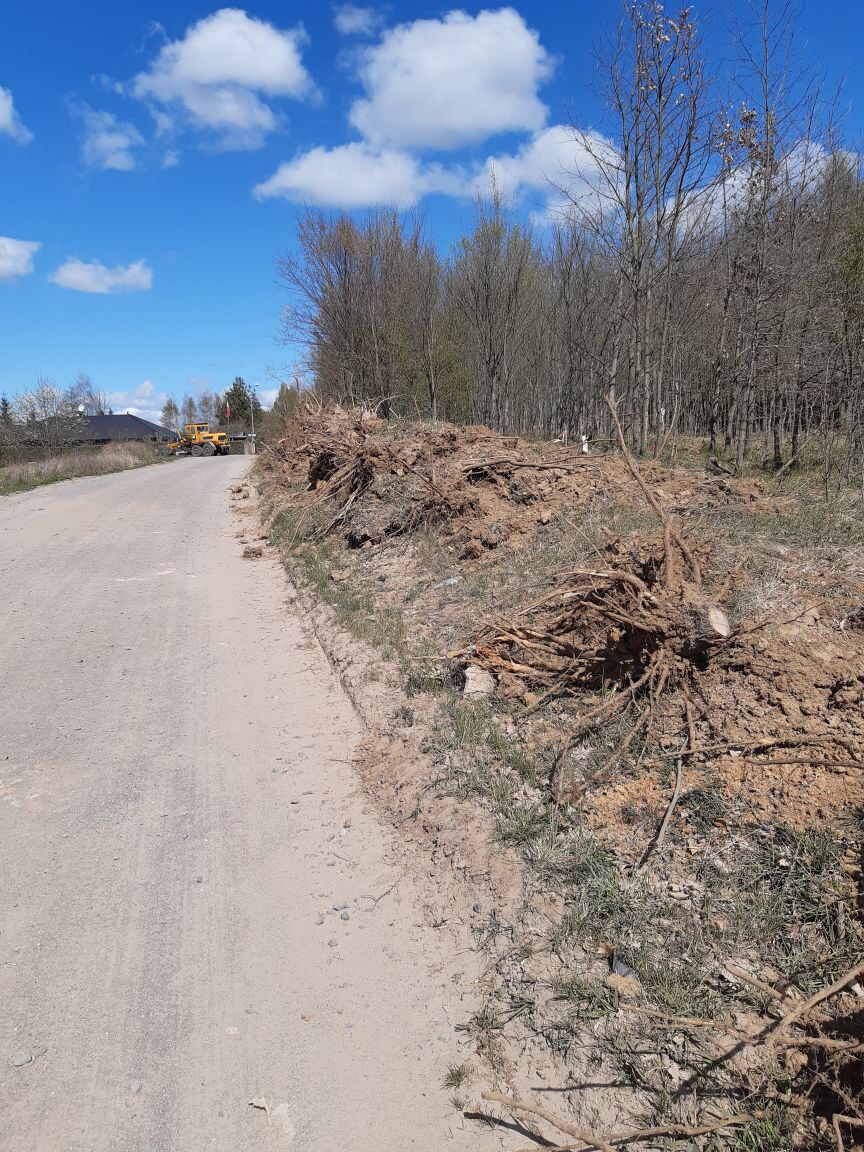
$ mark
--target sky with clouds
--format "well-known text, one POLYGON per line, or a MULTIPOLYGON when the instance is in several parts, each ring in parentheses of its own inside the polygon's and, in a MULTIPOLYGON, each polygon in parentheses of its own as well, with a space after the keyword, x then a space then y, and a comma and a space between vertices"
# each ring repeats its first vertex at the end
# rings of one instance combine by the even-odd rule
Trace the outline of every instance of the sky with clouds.
MULTIPOLYGON (((386 5, 262 2, 246 8, 155 0, 129 5, 110 0, 34 2, 5 9, 0 51, 0 390, 14 396, 45 375, 64 385, 86 372, 117 409, 156 415, 167 394, 224 389, 237 374, 260 386, 265 402, 298 352, 277 343, 280 296, 273 259, 294 245, 296 212, 306 204, 361 213, 377 203, 422 211, 429 231, 445 248, 470 220, 472 198, 493 170, 520 210, 540 218, 577 167, 586 172, 566 127, 570 118, 603 139, 604 116, 595 93, 594 49, 621 10, 617 0, 532 0, 510 6, 458 8, 411 2, 386 5)), ((835 0, 829 22, 814 3, 798 17, 799 45, 835 85, 846 77, 839 104, 847 113, 847 135, 856 138, 864 124, 864 88, 856 56, 864 37, 864 4, 835 0)), ((727 8, 714 2, 706 29, 709 50, 718 68, 729 51, 727 8)))

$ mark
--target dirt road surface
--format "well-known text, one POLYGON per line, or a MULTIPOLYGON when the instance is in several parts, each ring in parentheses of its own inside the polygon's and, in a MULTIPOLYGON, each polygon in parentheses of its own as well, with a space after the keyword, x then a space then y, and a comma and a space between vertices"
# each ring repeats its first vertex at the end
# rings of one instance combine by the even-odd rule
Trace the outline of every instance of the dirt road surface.
POLYGON ((498 1147, 493 1135, 465 1129, 439 1085, 458 1048, 452 1027, 471 1011, 458 997, 454 976, 471 964, 422 922, 417 891, 359 790, 351 763, 359 726, 323 655, 285 604, 290 592, 274 557, 244 561, 237 528, 253 521, 229 511, 229 485, 246 472, 246 459, 185 460, 110 476, 72 481, 0 500, 0 1015, 0 1150, 11 1152, 181 1152, 301 1149, 305 1152, 498 1147))

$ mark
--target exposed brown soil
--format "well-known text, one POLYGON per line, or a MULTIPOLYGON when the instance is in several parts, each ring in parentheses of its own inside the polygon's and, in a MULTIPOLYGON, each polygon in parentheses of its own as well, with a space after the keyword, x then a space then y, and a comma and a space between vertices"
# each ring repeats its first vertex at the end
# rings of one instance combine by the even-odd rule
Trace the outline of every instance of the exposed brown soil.
MULTIPOLYGON (((864 793, 864 633, 856 622, 864 599, 864 580, 822 577, 765 614, 741 616, 730 603, 747 578, 731 564, 727 550, 690 542, 701 575, 697 586, 681 549, 671 584, 665 573, 663 528, 621 537, 603 526, 603 509, 611 498, 650 518, 653 513, 621 456, 596 457, 495 435, 481 428, 391 426, 375 417, 337 411, 303 420, 275 447, 265 466, 279 476, 295 513, 294 542, 331 538, 376 557, 377 603, 404 610, 404 590, 422 579, 405 548, 378 550, 426 529, 434 531, 434 546, 453 578, 497 568, 543 536, 575 539, 582 563, 533 575, 528 596, 478 620, 474 597, 459 596, 457 587, 424 586, 412 600, 407 621, 439 653, 442 636, 466 663, 487 667, 499 680, 499 694, 518 709, 533 708, 544 695, 577 695, 584 717, 651 708, 652 734, 658 746, 674 755, 686 733, 683 700, 673 689, 687 687, 692 703, 698 755, 686 749, 688 774, 709 765, 716 784, 754 821, 770 818, 803 828, 816 819, 844 818, 864 793), (736 625, 727 639, 705 631, 704 612, 713 605, 723 608, 736 625), (606 541, 598 548, 576 521, 596 507, 606 541), (603 710, 610 690, 630 698, 603 710), (630 690, 653 666, 658 670, 635 693, 630 690)), ((784 514, 791 500, 767 494, 764 484, 643 465, 639 473, 658 504, 682 529, 707 509, 784 514)), ((601 773, 592 783, 588 815, 598 827, 619 823, 632 786, 626 781, 607 781, 601 773)), ((571 781, 581 795, 585 780, 571 781)))
MULTIPOLYGON (((569 828, 585 827, 618 858, 627 875, 653 851, 647 891, 691 902, 707 948, 734 959, 794 1001, 805 996, 761 959, 759 946, 729 935, 726 914, 711 913, 704 884, 693 877, 714 859, 727 871, 750 843, 767 844, 776 829, 825 832, 839 840, 848 887, 836 899, 845 944, 860 934, 862 798, 864 794, 864 559, 861 547, 787 543, 779 529, 800 513, 798 502, 766 482, 635 462, 619 454, 588 455, 554 444, 532 444, 480 428, 387 423, 366 412, 305 412, 260 459, 258 476, 271 512, 271 533, 332 607, 311 606, 334 660, 372 730, 363 770, 368 788, 434 864, 471 882, 478 929, 490 899, 499 916, 523 914, 527 940, 562 916, 569 898, 520 874, 515 858, 491 840, 489 803, 468 804, 439 785, 428 733, 440 727, 440 691, 458 689, 467 666, 483 669, 495 678, 488 732, 543 769, 535 783, 516 783, 516 798, 526 806, 553 805, 569 828)), ((800 1112, 804 1145, 845 1107, 843 1084, 860 1078, 861 1054, 823 1057, 803 1043, 784 1058, 794 1077, 809 1069, 811 1087, 786 1101, 789 1112, 800 1112)), ((496 1047, 498 1084, 510 1090, 536 1088, 556 1026, 553 995, 519 1054, 496 1047)), ((556 945, 552 957, 499 955, 489 977, 533 1002, 538 985, 552 986, 576 954, 556 945)), ((638 1100, 622 1087, 619 1093, 585 1091, 570 1105, 612 1131, 615 1111, 633 1110, 638 1100)), ((578 1059, 570 1053, 567 1076, 594 1078, 612 1027, 605 1019, 578 1059)), ((854 1046, 859 1012, 841 995, 831 1034, 854 1046)), ((470 775, 478 750, 461 746, 456 734, 443 766, 470 775)), ((730 1061, 756 1094, 767 1090, 746 1051, 730 1061)), ((733 1031, 758 1028, 760 1015, 739 1005, 733 1031)), ((592 979, 608 969, 602 958, 578 963, 592 979)))

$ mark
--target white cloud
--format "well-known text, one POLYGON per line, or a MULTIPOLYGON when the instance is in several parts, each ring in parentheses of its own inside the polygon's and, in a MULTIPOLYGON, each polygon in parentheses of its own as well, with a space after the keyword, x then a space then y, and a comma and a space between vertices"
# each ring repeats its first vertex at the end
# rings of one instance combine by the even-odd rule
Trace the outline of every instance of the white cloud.
POLYGON ((40 242, 18 240, 0 236, 0 282, 9 281, 17 277, 28 275, 33 272, 33 259, 35 254, 42 246, 40 242))
POLYGON ((557 125, 544 129, 535 135, 514 154, 503 154, 490 157, 484 166, 488 176, 493 170, 502 187, 515 195, 523 189, 539 190, 569 184, 580 157, 584 166, 584 152, 576 142, 572 132, 565 126, 557 125))
POLYGON ((487 188, 493 175, 502 191, 516 197, 532 194, 539 195, 546 201, 542 211, 533 213, 536 223, 547 224, 561 215, 567 215, 578 205, 580 211, 591 213, 610 209, 608 179, 613 178, 617 167, 617 155, 611 142, 596 132, 589 131, 578 134, 565 125, 554 125, 536 134, 514 154, 501 154, 489 157, 476 181, 476 187, 487 188))
POLYGON ((264 409, 271 409, 278 394, 279 389, 274 388, 272 389, 258 389, 257 395, 264 409))
POLYGON ((49 276, 49 281, 61 287, 86 293, 107 294, 149 290, 152 285, 152 272, 143 259, 124 266, 120 265, 110 268, 98 261, 86 262, 76 259, 69 259, 49 276))
POLYGON ((25 144, 33 140, 33 135, 22 122, 15 108, 12 94, 10 90, 0 87, 0 134, 4 134, 10 137, 18 143, 25 144))
POLYGON ((331 149, 317 147, 282 165, 272 177, 255 188, 255 195, 260 198, 281 197, 294 202, 349 209, 385 204, 404 209, 414 204, 422 195, 435 192, 457 195, 466 193, 466 180, 461 171, 436 165, 425 165, 409 154, 395 150, 376 150, 363 143, 351 143, 331 149))
POLYGON ((513 8, 480 12, 475 18, 456 10, 439 20, 420 20, 389 30, 378 44, 363 50, 359 72, 368 96, 355 102, 350 113, 351 121, 369 143, 377 147, 456 149, 507 131, 538 131, 545 123, 547 109, 537 97, 538 86, 551 75, 552 61, 538 37, 513 8))
POLYGON ((377 31, 381 21, 381 16, 375 9, 359 6, 349 3, 334 7, 334 24, 340 35, 347 36, 371 36, 377 31))
POLYGON ((114 413, 127 413, 161 424, 161 410, 167 398, 166 393, 159 391, 153 381, 147 379, 130 389, 113 391, 107 394, 108 405, 114 413))
POLYGON ((193 126, 215 130, 223 148, 258 148, 278 121, 272 108, 259 96, 303 98, 312 95, 315 89, 301 59, 300 48, 306 37, 301 28, 281 30, 269 23, 250 17, 241 9, 223 8, 190 27, 182 39, 165 44, 149 69, 135 77, 131 88, 136 97, 166 106, 181 106, 193 126))
POLYGON ((94 109, 84 103, 73 107, 73 112, 83 123, 84 132, 81 149, 84 162, 89 166, 103 170, 132 171, 136 165, 134 150, 144 145, 144 139, 132 124, 121 121, 111 113, 94 109))

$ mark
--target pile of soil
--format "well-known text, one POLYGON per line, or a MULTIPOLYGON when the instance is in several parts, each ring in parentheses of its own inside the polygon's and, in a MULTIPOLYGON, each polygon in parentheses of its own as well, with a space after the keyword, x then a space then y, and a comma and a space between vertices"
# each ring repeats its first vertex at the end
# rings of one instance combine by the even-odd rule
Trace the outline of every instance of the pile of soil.
MULTIPOLYGON (((301 519, 297 539, 339 538, 351 549, 369 547, 412 532, 424 525, 437 525, 446 544, 454 546, 458 559, 468 564, 501 547, 517 548, 557 514, 585 508, 599 495, 615 490, 626 503, 638 496, 638 488, 623 461, 615 455, 597 456, 554 444, 533 444, 515 437, 500 436, 483 427, 384 421, 366 411, 337 410, 304 411, 285 435, 267 448, 264 467, 281 473, 301 519)), ((773 508, 779 507, 756 482, 730 483, 727 477, 678 473, 655 465, 645 470, 647 478, 671 509, 694 515, 710 507, 773 508)))
MULTIPOLYGON (((375 590, 377 603, 402 612, 413 630, 438 646, 446 635, 461 667, 478 664, 496 676, 496 695, 520 712, 559 694, 578 699, 583 712, 572 747, 602 721, 631 721, 670 757, 683 752, 686 775, 694 788, 706 776, 743 818, 755 822, 768 818, 802 828, 814 821, 848 820, 864 797, 864 581, 848 580, 844 596, 825 601, 799 590, 768 615, 743 616, 733 608, 744 576, 728 555, 691 536, 687 527, 709 508, 741 514, 786 515, 792 501, 769 493, 761 482, 634 462, 614 453, 603 455, 497 435, 482 427, 384 421, 366 410, 305 410, 261 460, 262 470, 280 490, 280 506, 291 511, 290 544, 327 539, 367 554, 383 587, 375 590), (645 531, 607 537, 600 549, 585 538, 581 565, 537 573, 529 599, 480 620, 465 577, 523 554, 541 534, 555 533, 579 540, 581 516, 612 501, 632 509, 645 531), (414 568, 409 544, 421 531, 448 564, 446 597, 414 568), (728 635, 717 635, 708 618, 716 608, 732 623, 728 635), (412 609, 405 613, 403 589, 411 587, 412 609), (690 704, 692 731, 688 728, 685 693, 690 704)), ((642 781, 614 775, 628 743, 589 782, 575 777, 569 784, 593 823, 614 841, 642 781)), ((640 732, 629 726, 631 744, 640 732)))

